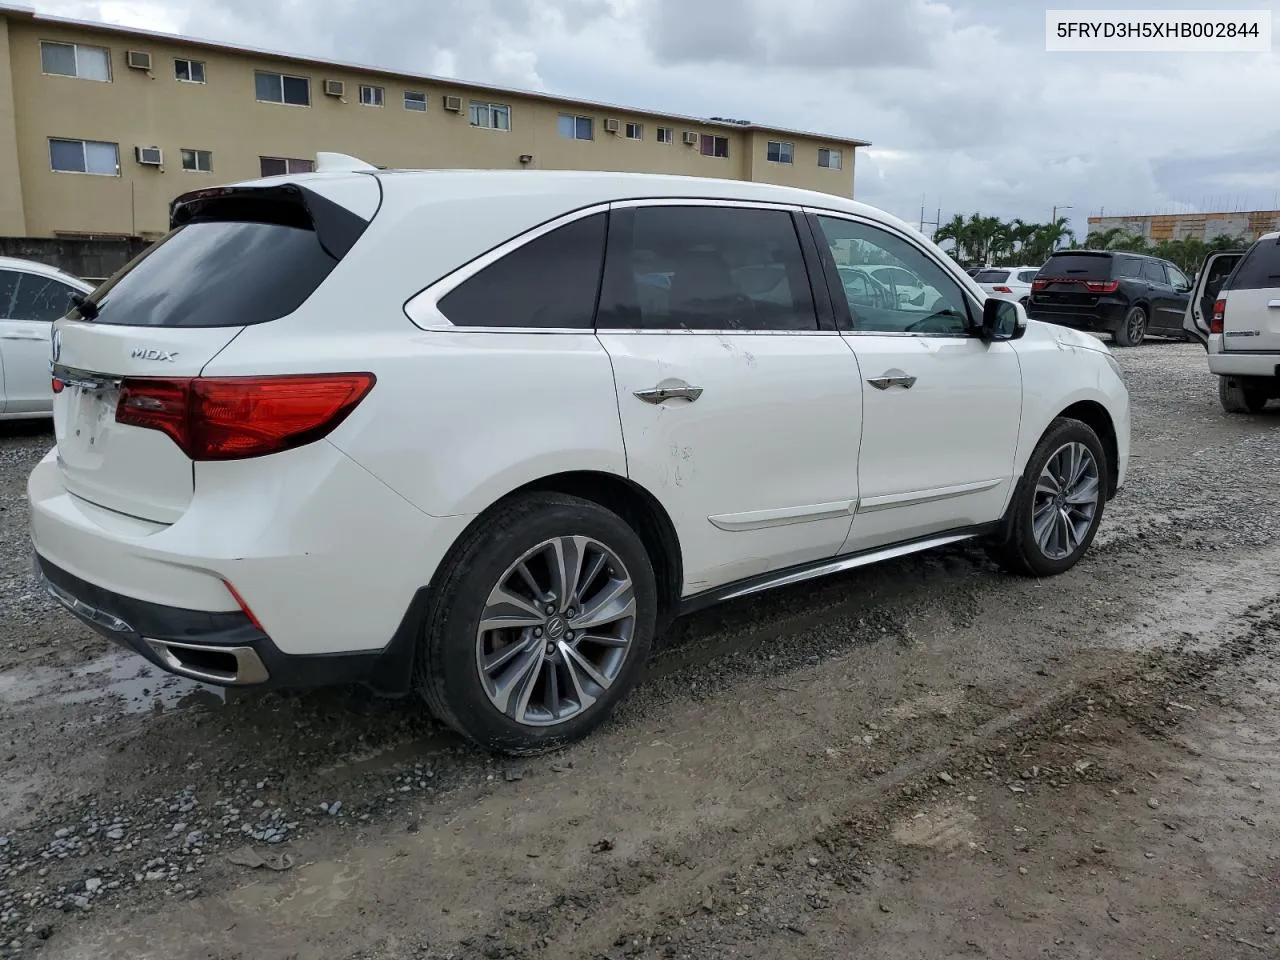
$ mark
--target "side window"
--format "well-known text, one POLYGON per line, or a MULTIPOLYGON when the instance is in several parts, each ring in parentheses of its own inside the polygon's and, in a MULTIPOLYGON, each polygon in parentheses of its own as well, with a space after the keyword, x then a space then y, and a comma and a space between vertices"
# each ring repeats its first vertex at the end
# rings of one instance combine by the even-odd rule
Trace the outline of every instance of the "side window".
POLYGON ((1147 281, 1155 284, 1168 285, 1168 280, 1165 273, 1163 265, 1155 261, 1143 261, 1143 276, 1147 281))
POLYGON ((1168 275, 1170 284, 1174 287, 1184 290, 1189 290, 1192 285, 1189 279, 1176 267, 1171 264, 1164 264, 1168 275))
POLYGON ((607 214, 598 213, 572 222, 525 243, 464 281, 440 300, 438 309, 457 327, 564 328, 591 329, 599 287, 607 223, 607 214))
POLYGON ((71 299, 78 291, 58 280, 31 273, 0 271, 0 318, 15 320, 51 322, 65 315, 72 306, 71 299))
POLYGON ((820 215, 818 220, 842 282, 856 331, 954 335, 968 335, 971 320, 967 301, 960 287, 940 265, 906 240, 882 229, 859 222, 820 215), (876 285, 871 303, 848 279, 855 271, 868 276, 876 285))
POLYGON ((683 330, 801 331, 818 329, 809 280, 792 217, 788 211, 710 206, 644 206, 614 211, 598 323, 599 327, 683 330))
POLYGON ((1035 279, 1038 271, 1034 270, 1026 270, 1019 272, 1018 277, 1019 282, 1031 284, 1035 279))
POLYGON ((1130 278, 1143 279, 1143 261, 1133 258, 1121 257, 1119 261, 1116 276, 1130 278))

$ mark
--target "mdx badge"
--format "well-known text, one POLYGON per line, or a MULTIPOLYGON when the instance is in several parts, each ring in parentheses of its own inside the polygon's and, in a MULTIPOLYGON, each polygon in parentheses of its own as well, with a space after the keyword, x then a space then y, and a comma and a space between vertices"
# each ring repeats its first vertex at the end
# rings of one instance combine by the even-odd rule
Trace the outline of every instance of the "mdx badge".
POLYGON ((173 362, 178 355, 177 351, 170 351, 153 348, 134 348, 131 353, 131 358, 136 359, 153 360, 173 362))

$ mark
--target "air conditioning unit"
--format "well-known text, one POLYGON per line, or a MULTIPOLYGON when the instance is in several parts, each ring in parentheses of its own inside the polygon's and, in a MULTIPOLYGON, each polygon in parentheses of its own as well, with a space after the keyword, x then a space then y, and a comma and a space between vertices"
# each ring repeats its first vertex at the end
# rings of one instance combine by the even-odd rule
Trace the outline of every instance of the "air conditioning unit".
POLYGON ((444 110, 457 113, 462 111, 462 97, 445 95, 443 99, 444 110))
POLYGON ((344 81, 326 79, 324 82, 324 91, 325 95, 336 98, 343 98, 345 94, 345 86, 344 81))
POLYGON ((683 134, 683 143, 690 146, 696 145, 699 141, 698 133, 691 131, 685 131, 683 134))
POLYGON ((152 69, 152 57, 149 52, 139 51, 128 51, 126 55, 127 66, 131 69, 150 72, 152 69))
POLYGON ((157 167, 162 166, 163 160, 162 150, 158 147, 154 146, 147 147, 141 146, 135 146, 135 158, 137 162, 142 165, 153 166, 157 167))
POLYGON ((615 134, 619 132, 620 124, 618 120, 613 118, 607 118, 604 122, 604 130, 609 133, 615 134))

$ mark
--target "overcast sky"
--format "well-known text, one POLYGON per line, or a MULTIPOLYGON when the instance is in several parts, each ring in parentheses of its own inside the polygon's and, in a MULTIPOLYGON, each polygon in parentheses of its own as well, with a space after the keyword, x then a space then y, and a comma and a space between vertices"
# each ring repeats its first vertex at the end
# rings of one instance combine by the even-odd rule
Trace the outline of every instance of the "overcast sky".
POLYGON ((686 0, 250 0, 29 0, 43 13, 111 22, 291 52, 696 115, 716 115, 858 137, 875 145, 858 153, 856 197, 918 223, 922 201, 930 219, 971 212, 1046 221, 1054 205, 1067 205, 1080 233, 1089 214, 1214 209, 1280 209, 1280 54, 1046 54, 1045 8, 1270 9, 1280 39, 1280 0, 1129 0, 686 0))

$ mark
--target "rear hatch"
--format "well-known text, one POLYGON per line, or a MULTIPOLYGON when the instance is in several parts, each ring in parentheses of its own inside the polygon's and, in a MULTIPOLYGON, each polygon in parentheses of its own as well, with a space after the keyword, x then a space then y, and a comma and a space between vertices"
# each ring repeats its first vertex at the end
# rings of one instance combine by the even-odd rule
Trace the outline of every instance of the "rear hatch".
POLYGON ((1011 271, 998 269, 985 269, 976 273, 973 278, 987 294, 1009 294, 1013 291, 1007 284, 1010 277, 1011 271))
POLYGON ((264 180, 255 185, 197 191, 177 199, 171 207, 171 231, 82 301, 53 331, 54 422, 59 467, 68 492, 102 507, 160 523, 176 522, 190 502, 194 491, 193 460, 183 446, 195 383, 204 367, 248 325, 269 322, 294 312, 313 294, 363 232, 377 207, 380 190, 375 178, 357 174, 362 185, 326 189, 323 177, 297 183, 264 180))
POLYGON ((1272 234, 1263 237, 1252 245, 1225 284, 1225 308, 1222 320, 1224 352, 1280 352, 1280 235, 1272 234))
POLYGON ((1114 278, 1115 258, 1111 253, 1102 252, 1073 251, 1054 255, 1041 269, 1033 282, 1031 303, 1033 307, 1051 312, 1088 312, 1096 306, 1101 296, 1115 293, 1119 285, 1118 279, 1114 278))

